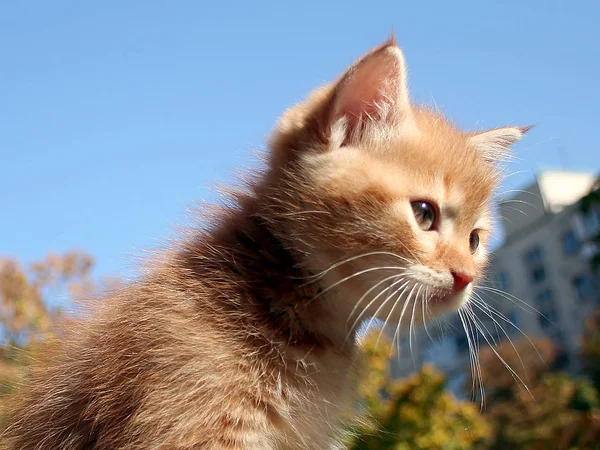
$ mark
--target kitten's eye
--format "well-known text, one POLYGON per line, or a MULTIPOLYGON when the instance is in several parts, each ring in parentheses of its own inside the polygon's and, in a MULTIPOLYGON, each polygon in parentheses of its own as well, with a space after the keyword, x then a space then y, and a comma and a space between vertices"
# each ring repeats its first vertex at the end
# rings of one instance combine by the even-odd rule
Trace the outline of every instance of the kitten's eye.
POLYGON ((473 230, 470 235, 469 240, 469 246, 471 254, 474 254, 477 250, 479 246, 480 241, 479 234, 477 230, 473 230))
POLYGON ((430 203, 425 201, 416 201, 411 203, 412 209, 417 223, 421 229, 425 231, 429 231, 433 228, 435 221, 435 210, 434 206, 430 203))

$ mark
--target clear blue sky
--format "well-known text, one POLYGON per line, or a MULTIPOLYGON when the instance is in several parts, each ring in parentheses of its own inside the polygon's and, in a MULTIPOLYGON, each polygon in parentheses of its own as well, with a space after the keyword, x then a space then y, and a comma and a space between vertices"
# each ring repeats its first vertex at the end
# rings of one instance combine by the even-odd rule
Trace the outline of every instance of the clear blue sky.
POLYGON ((337 76, 353 59, 386 38, 393 27, 407 58, 413 98, 442 107, 458 124, 471 129, 509 124, 538 125, 516 149, 518 157, 505 188, 517 188, 530 179, 538 168, 565 168, 598 171, 600 156, 597 134, 600 120, 600 1, 534 1, 344 2, 306 0, 299 2, 108 1, 94 2, 54 1, 2 2, 0 18, 0 253, 29 261, 50 252, 80 247, 97 257, 99 274, 115 274, 125 269, 132 255, 161 244, 174 226, 185 223, 186 210, 195 200, 215 198, 210 189, 215 182, 229 180, 235 169, 249 164, 252 151, 263 148, 266 136, 280 113, 316 86, 337 76))

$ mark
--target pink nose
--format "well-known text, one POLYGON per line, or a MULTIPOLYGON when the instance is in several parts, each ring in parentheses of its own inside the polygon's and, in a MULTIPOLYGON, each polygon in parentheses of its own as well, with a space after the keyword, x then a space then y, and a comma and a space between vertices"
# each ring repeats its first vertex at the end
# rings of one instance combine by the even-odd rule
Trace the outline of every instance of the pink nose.
POLYGON ((465 273, 452 271, 452 273, 454 280, 454 290, 457 291, 463 290, 465 288, 473 281, 473 277, 465 273))

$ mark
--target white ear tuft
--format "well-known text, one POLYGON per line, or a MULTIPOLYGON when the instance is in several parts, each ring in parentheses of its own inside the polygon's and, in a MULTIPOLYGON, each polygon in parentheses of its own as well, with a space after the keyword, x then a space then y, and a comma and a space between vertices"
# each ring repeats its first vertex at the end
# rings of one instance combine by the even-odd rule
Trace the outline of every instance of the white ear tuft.
POLYGON ((478 149, 487 161, 494 162, 510 160, 510 149, 512 145, 520 140, 526 132, 530 130, 533 126, 523 127, 508 127, 498 128, 474 134, 469 138, 469 142, 478 149))
POLYGON ((352 136, 356 137, 360 135, 362 127, 370 121, 380 121, 391 122, 400 120, 404 116, 410 114, 410 106, 404 57, 402 52, 392 37, 390 41, 370 52, 352 66, 341 79, 335 89, 333 103, 328 122, 331 127, 342 118, 345 125, 345 133, 348 138, 352 136))

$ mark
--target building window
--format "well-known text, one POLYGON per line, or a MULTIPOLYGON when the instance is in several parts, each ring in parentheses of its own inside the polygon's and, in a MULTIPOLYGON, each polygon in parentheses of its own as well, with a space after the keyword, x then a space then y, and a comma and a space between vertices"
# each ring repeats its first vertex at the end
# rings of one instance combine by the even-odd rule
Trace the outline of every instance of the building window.
POLYGON ((600 213, 596 208, 592 207, 588 211, 584 213, 580 213, 576 214, 574 219, 575 226, 579 235, 584 239, 594 235, 600 232, 600 213))
POLYGON ((572 282, 577 294, 577 297, 581 300, 585 299, 592 295, 594 290, 593 282, 590 276, 586 275, 581 275, 575 277, 572 282))
POLYGON ((594 242, 587 242, 583 244, 581 252, 584 258, 588 260, 592 259, 598 252, 599 251, 598 246, 598 244, 594 242))
POLYGON ((596 208, 592 207, 583 215, 583 220, 586 232, 589 235, 594 235, 600 232, 600 212, 596 208))
POLYGON ((520 323, 518 314, 514 311, 510 311, 508 314, 508 317, 507 317, 512 324, 517 327, 520 327, 520 323))
POLYGON ((564 337, 563 336, 558 324, 559 316, 554 299, 554 292, 550 289, 545 289, 538 294, 536 298, 536 305, 540 313, 538 317, 539 324, 544 333, 559 343, 562 343, 564 337))
POLYGON ((507 273, 503 271, 500 271, 495 273, 495 285, 498 289, 505 290, 505 291, 509 289, 509 278, 507 273))
POLYGON ((456 347, 459 352, 463 352, 468 350, 469 348, 468 337, 467 339, 466 333, 459 333, 456 337, 456 347))
POLYGON ((562 238, 562 242, 563 252, 565 256, 570 256, 574 255, 578 253, 581 247, 580 242, 575 233, 572 229, 563 234, 562 238))
POLYGON ((561 347, 563 346, 565 342, 565 338, 563 330, 561 329, 557 326, 553 326, 551 325, 548 331, 548 334, 552 340, 553 340, 561 347))
POLYGON ((540 246, 535 246, 526 252, 523 257, 525 263, 528 267, 529 271, 530 279, 533 283, 539 283, 544 282, 547 276, 545 268, 543 264, 543 250, 540 246))
POLYGON ((530 273, 531 279, 534 283, 539 283, 543 282, 546 278, 546 271, 544 267, 542 266, 538 266, 534 268, 532 268, 530 273))
POLYGON ((551 310, 547 311, 542 315, 538 315, 540 325, 542 329, 546 332, 553 332, 556 327, 557 329, 558 315, 556 309, 551 310))
POLYGON ((510 310, 506 315, 507 320, 510 322, 506 324, 506 327, 502 326, 508 334, 514 334, 518 332, 521 326, 520 319, 519 315, 514 310, 510 310))
POLYGON ((537 295, 536 300, 536 304, 538 309, 544 314, 547 312, 555 309, 554 298, 554 292, 550 289, 545 289, 537 295))
POLYGON ((524 255, 524 259, 527 264, 530 265, 542 264, 543 254, 543 250, 540 246, 535 246, 527 251, 524 255))

